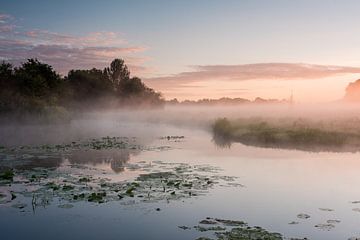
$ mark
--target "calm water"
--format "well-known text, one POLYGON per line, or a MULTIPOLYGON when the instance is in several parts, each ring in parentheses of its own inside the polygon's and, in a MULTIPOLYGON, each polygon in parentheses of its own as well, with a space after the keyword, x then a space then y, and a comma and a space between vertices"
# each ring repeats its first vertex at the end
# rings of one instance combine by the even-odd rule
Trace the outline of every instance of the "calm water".
MULTIPOLYGON (((169 203, 149 203, 142 205, 124 205, 119 202, 111 202, 102 204, 76 203, 72 209, 61 209, 54 203, 44 208, 39 208, 34 212, 29 209, 23 212, 11 207, 0 206, 0 225, 1 239, 195 239, 200 236, 212 236, 191 230, 181 230, 178 226, 193 226, 206 217, 217 217, 226 219, 243 220, 253 226, 257 225, 271 231, 279 232, 288 237, 306 237, 310 239, 346 239, 360 235, 360 213, 351 209, 360 208, 360 204, 350 202, 360 200, 360 153, 310 153, 299 151, 260 148, 234 144, 229 148, 219 148, 214 144, 208 131, 198 129, 157 124, 135 123, 109 123, 104 125, 94 126, 90 130, 77 132, 76 137, 97 136, 135 136, 139 142, 147 146, 171 146, 165 150, 131 151, 112 151, 105 159, 101 153, 93 154, 78 152, 72 159, 75 163, 98 168, 102 174, 115 180, 133 178, 140 172, 127 170, 121 163, 153 162, 158 161, 195 164, 207 164, 223 169, 222 174, 239 177, 237 181, 245 187, 225 187, 219 186, 210 190, 207 195, 169 203), (342 221, 329 231, 319 229, 314 226, 333 219, 342 221), (158 138, 167 135, 186 136, 182 141, 170 141, 158 138), (296 218, 301 212, 311 215, 309 219, 296 218), (322 211, 318 208, 329 208, 335 211, 322 211), (288 223, 293 221, 300 222, 294 225, 288 223)), ((75 123, 65 130, 52 128, 48 131, 23 129, 16 131, 21 137, 14 137, 9 129, 2 131, 3 144, 24 144, 38 142, 54 142, 68 140, 76 136, 71 134, 73 129, 79 129, 80 123, 75 123)), ((61 168, 68 163, 68 159, 50 161, 50 165, 61 168)))

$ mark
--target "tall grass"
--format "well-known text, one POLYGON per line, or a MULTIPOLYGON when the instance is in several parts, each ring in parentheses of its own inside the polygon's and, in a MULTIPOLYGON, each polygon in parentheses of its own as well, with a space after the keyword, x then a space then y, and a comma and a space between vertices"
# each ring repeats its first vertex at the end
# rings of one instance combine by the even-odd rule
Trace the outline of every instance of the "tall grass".
POLYGON ((230 120, 226 118, 221 118, 216 120, 212 127, 215 143, 228 146, 232 142, 239 142, 248 145, 277 148, 295 149, 311 151, 355 151, 360 150, 360 125, 350 127, 346 126, 346 122, 313 122, 302 119, 280 119, 276 120, 272 119, 268 120, 260 119, 244 119, 230 120))

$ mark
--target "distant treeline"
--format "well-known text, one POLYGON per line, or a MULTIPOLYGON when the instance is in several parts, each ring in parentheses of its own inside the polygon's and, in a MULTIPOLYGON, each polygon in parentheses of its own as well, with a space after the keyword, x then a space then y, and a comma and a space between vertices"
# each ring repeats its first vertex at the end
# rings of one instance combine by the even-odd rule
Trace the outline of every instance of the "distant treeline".
POLYGON ((36 59, 30 59, 18 67, 14 67, 9 63, 3 62, 0 66, 0 113, 26 114, 28 113, 47 114, 48 112, 62 114, 71 110, 78 110, 102 108, 112 108, 125 106, 136 107, 145 106, 156 107, 164 105, 164 100, 160 93, 148 87, 137 77, 131 77, 127 67, 122 59, 116 59, 111 62, 110 66, 102 70, 94 68, 89 70, 71 70, 66 76, 62 77, 49 65, 41 62, 36 59))
POLYGON ((353 102, 357 103, 360 102, 360 79, 358 80, 354 81, 356 82, 349 83, 346 89, 346 93, 344 97, 344 100, 348 102, 353 102))
POLYGON ((246 104, 250 104, 254 103, 256 104, 277 103, 292 103, 292 100, 282 99, 284 100, 272 99, 265 99, 258 97, 254 100, 252 101, 248 99, 242 98, 234 98, 222 97, 224 98, 214 99, 207 99, 193 100, 189 100, 179 101, 175 98, 166 102, 167 104, 178 105, 233 105, 246 104))

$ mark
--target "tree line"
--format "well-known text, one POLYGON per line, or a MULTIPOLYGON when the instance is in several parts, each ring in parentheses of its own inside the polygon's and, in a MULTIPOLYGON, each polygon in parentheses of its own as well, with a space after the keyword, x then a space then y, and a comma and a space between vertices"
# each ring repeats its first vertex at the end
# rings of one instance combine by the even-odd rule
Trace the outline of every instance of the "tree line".
POLYGON ((116 59, 111 62, 110 66, 102 70, 94 68, 89 70, 70 70, 66 76, 62 77, 50 65, 41 62, 36 59, 29 59, 18 67, 6 62, 0 63, 0 113, 45 113, 50 110, 62 111, 121 107, 125 106, 136 107, 146 106, 155 107, 162 106, 164 103, 161 93, 155 91, 144 84, 140 78, 130 76, 130 72, 123 59, 116 59))

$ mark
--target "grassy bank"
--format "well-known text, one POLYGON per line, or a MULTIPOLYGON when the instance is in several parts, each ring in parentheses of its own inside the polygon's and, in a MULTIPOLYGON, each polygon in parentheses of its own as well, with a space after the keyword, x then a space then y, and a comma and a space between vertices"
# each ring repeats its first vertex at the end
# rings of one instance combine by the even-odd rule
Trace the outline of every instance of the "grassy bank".
POLYGON ((318 122, 301 119, 280 119, 276 120, 252 119, 244 119, 230 120, 226 118, 222 118, 216 120, 212 127, 214 140, 217 145, 224 146, 230 146, 232 142, 239 142, 246 145, 273 148, 295 149, 310 151, 352 152, 360 150, 360 125, 355 125, 345 121, 339 122, 318 122))

